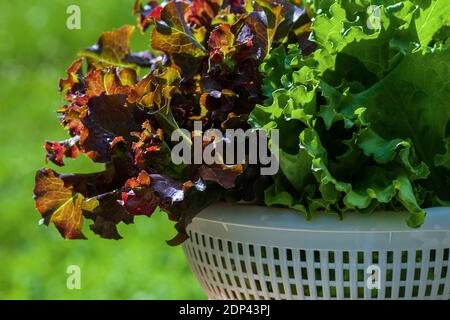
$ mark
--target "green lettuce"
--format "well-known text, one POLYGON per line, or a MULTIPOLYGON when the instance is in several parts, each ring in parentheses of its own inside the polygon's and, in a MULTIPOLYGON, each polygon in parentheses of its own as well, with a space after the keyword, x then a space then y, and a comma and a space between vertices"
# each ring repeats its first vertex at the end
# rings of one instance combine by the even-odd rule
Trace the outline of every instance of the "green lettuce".
POLYGON ((263 91, 267 98, 263 105, 257 105, 249 117, 249 125, 267 130, 278 129, 281 137, 279 158, 280 170, 265 193, 265 201, 267 206, 286 206, 304 213, 309 217, 318 210, 336 213, 342 217, 346 211, 371 212, 375 210, 396 209, 410 211, 408 226, 419 227, 424 221, 426 207, 447 204, 450 199, 450 52, 449 48, 450 2, 445 0, 389 1, 312 1, 311 8, 314 15, 310 39, 318 48, 308 56, 296 45, 281 46, 272 50, 260 68, 265 76, 263 91))

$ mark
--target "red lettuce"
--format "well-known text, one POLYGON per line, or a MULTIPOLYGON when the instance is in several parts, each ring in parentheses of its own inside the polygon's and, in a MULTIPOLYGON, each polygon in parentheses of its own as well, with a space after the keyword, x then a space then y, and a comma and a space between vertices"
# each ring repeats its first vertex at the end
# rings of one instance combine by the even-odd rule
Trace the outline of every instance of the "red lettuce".
POLYGON ((151 1, 145 5, 138 0, 134 7, 139 29, 143 32, 150 28, 151 49, 144 52, 132 52, 129 46, 134 27, 126 26, 102 34, 96 44, 80 52, 80 58, 67 69, 67 77, 60 81, 60 89, 65 95, 65 104, 58 109, 61 123, 71 136, 64 141, 46 141, 47 160, 63 167, 65 157, 74 158, 82 154, 96 162, 106 164, 103 172, 88 174, 61 175, 50 169, 40 169, 36 175, 35 200, 44 224, 54 223, 65 239, 84 239, 83 226, 86 219, 93 221, 89 228, 103 238, 120 239, 116 226, 121 222, 129 224, 137 214, 149 216, 159 207, 176 223, 178 234, 169 244, 177 244, 186 239, 186 227, 198 212, 213 202, 224 198, 234 200, 255 198, 253 186, 260 179, 251 165, 176 165, 171 162, 170 154, 173 144, 170 140, 171 133, 179 127, 193 132, 193 121, 201 121, 204 129, 247 128, 247 117, 256 104, 263 100, 259 67, 271 48, 283 42, 298 42, 299 35, 304 35, 309 19, 303 9, 283 1, 195 0, 191 1, 169 1, 162 3, 151 1))

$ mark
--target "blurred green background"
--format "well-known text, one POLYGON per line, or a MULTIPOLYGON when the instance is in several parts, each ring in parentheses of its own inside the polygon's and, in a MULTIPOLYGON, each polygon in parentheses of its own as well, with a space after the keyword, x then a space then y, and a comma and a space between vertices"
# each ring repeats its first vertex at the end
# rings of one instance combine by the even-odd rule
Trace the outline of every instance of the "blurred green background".
MULTIPOLYGON (((77 51, 95 43, 100 33, 127 24, 135 24, 135 19, 132 15, 133 0, 46 0, 11 1, 1 0, 0 5, 0 146, 1 150, 0 165, 0 299, 202 299, 206 298, 186 262, 181 247, 171 248, 164 243, 174 235, 173 226, 162 213, 156 214, 151 218, 137 217, 135 225, 119 225, 119 231, 125 239, 118 241, 101 240, 87 229, 88 241, 64 241, 53 226, 47 227, 38 225, 39 215, 35 210, 32 195, 35 171, 45 165, 43 145, 45 139, 58 140, 68 136, 57 120, 56 108, 62 104, 62 96, 57 90, 59 78, 65 75, 65 70, 76 57, 77 51), (70 30, 66 29, 67 7, 74 4, 81 8, 81 30, 70 30), (69 290, 66 286, 68 265, 78 265, 81 269, 81 290, 69 290)), ((67 160, 64 168, 51 167, 60 172, 88 172, 100 170, 102 166, 93 164, 82 156, 75 161, 67 160)), ((141 50, 148 46, 149 34, 141 35, 136 31, 133 48, 141 50)))

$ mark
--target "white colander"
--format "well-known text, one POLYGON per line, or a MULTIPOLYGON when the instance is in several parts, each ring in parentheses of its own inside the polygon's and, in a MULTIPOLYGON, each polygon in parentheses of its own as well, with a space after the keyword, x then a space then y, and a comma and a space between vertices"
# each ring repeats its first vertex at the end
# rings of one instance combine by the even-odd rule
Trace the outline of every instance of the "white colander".
POLYGON ((418 229, 412 229, 406 226, 407 213, 397 212, 378 212, 368 215, 348 213, 342 221, 335 215, 325 214, 317 215, 309 222, 302 214, 286 209, 278 209, 254 206, 217 204, 205 210, 198 215, 188 229, 190 237, 184 244, 184 250, 193 271, 210 299, 429 299, 450 299, 449 251, 450 245, 450 208, 428 208, 425 225, 418 229))

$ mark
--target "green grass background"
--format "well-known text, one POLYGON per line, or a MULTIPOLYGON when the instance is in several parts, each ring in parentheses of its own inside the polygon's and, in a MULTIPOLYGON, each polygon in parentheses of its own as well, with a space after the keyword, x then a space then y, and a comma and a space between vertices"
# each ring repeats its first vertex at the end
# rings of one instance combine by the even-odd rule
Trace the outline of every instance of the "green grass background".
MULTIPOLYGON (((118 241, 102 240, 87 230, 85 234, 89 236, 89 241, 63 241, 53 226, 47 227, 38 225, 39 215, 35 210, 32 195, 35 171, 44 165, 44 139, 63 139, 68 136, 59 124, 55 110, 62 102, 62 96, 57 90, 58 81, 80 49, 95 43, 100 33, 127 24, 136 24, 131 12, 134 0, 45 0, 11 1, 1 0, 0 5, 0 176, 0 299, 201 299, 205 298, 184 257, 181 247, 173 248, 166 246, 165 241, 174 235, 173 226, 161 212, 150 218, 143 217, 136 219, 136 225, 120 226, 119 230, 125 239, 118 241), (66 26, 66 9, 71 3, 81 7, 81 30, 68 30, 66 26), (81 269, 81 290, 69 290, 66 286, 68 265, 78 265, 81 269)), ((61 172, 88 172, 100 170, 102 166, 93 164, 87 158, 81 157, 74 161, 68 161, 65 168, 56 168, 61 172)), ((134 39, 134 49, 145 49, 149 42, 149 35, 136 33, 134 39)))

